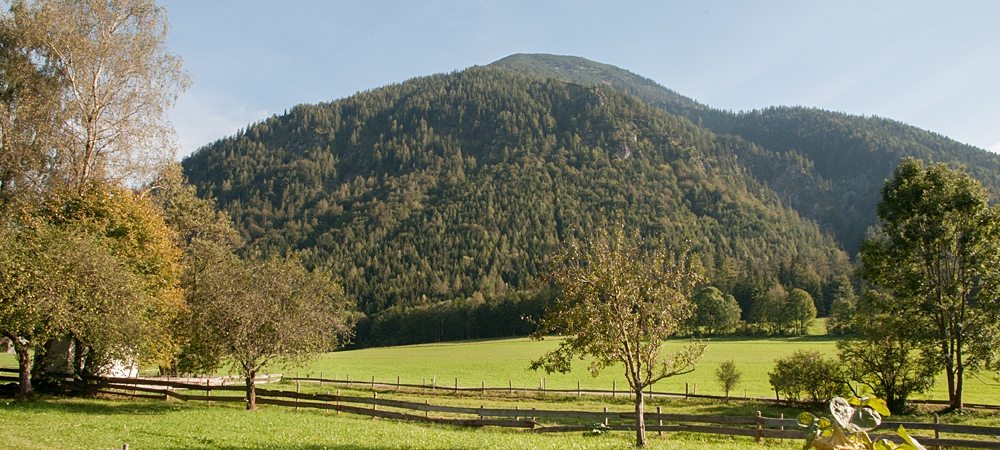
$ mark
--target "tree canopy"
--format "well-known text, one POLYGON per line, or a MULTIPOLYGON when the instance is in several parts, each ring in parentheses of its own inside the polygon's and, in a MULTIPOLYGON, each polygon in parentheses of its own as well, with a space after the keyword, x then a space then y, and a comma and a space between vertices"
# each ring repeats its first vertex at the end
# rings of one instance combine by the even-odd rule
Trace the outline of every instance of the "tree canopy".
POLYGON ((963 384, 968 369, 975 370, 988 362, 990 355, 979 350, 1000 345, 1000 335, 989 331, 1000 318, 999 286, 1000 278, 1000 227, 996 209, 988 205, 986 190, 963 170, 953 170, 943 163, 926 166, 920 160, 906 159, 896 169, 893 178, 886 182, 878 208, 878 215, 882 222, 878 235, 862 243, 860 274, 866 281, 886 289, 904 306, 898 309, 908 313, 909 325, 920 332, 919 339, 927 344, 922 350, 945 371, 951 407, 961 409, 963 384))
POLYGON ((546 314, 541 325, 533 337, 543 340, 550 332, 566 335, 556 350, 547 353, 531 364, 532 369, 543 369, 550 373, 571 371, 573 357, 592 358, 588 368, 595 377, 603 369, 620 364, 624 367, 625 376, 636 399, 635 405, 638 447, 646 444, 643 415, 644 401, 643 388, 665 378, 693 371, 705 347, 697 342, 673 355, 661 356, 663 340, 677 333, 694 311, 690 298, 696 285, 703 280, 703 269, 698 258, 685 250, 673 251, 661 241, 646 249, 627 237, 620 224, 611 231, 602 231, 595 240, 584 244, 572 245, 554 257, 551 281, 562 289, 562 296, 546 314))

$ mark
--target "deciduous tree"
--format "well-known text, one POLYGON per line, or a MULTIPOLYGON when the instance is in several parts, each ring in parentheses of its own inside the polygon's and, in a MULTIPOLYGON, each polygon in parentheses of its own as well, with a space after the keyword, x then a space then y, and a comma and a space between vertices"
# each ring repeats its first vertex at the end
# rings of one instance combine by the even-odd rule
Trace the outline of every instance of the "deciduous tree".
POLYGON ((939 365, 916 356, 920 347, 919 330, 913 327, 906 312, 901 309, 899 304, 888 294, 869 290, 864 293, 861 309, 854 317, 852 328, 856 333, 836 343, 843 371, 848 380, 867 386, 875 396, 885 400, 890 411, 897 413, 904 412, 909 395, 923 392, 932 386, 939 365))
POLYGON ((549 373, 570 371, 572 358, 592 357, 589 369, 595 377, 603 369, 620 364, 635 398, 636 430, 636 446, 646 445, 643 389, 665 378, 693 371, 706 346, 697 342, 670 356, 661 356, 662 340, 675 334, 694 310, 690 298, 695 286, 703 281, 701 264, 698 258, 685 251, 672 251, 662 244, 644 251, 638 243, 627 238, 622 225, 617 225, 612 232, 603 232, 586 246, 573 245, 554 257, 551 280, 562 289, 562 296, 547 314, 534 337, 540 340, 552 332, 567 335, 556 350, 547 353, 531 364, 532 369, 543 369, 549 373))
POLYGON ((896 169, 892 179, 886 182, 878 208, 881 225, 878 235, 864 241, 861 247, 861 276, 874 285, 881 286, 894 295, 909 320, 909 327, 922 332, 918 338, 934 343, 926 349, 928 361, 935 361, 944 369, 951 408, 961 409, 963 402, 963 383, 968 371, 982 367, 990 358, 981 349, 1000 345, 1000 336, 988 330, 1000 317, 998 286, 1000 279, 1000 232, 996 210, 987 204, 988 194, 979 183, 962 170, 952 170, 944 164, 925 166, 921 160, 905 159, 896 169))
POLYGON ((173 130, 165 114, 190 81, 181 68, 181 59, 166 49, 167 18, 165 10, 150 0, 28 0, 15 2, 11 10, 14 22, 25 34, 30 36, 37 51, 33 60, 37 65, 55 71, 60 84, 56 97, 61 107, 65 145, 45 148, 54 152, 54 164, 60 168, 64 179, 72 189, 83 190, 89 181, 127 181, 151 177, 158 166, 173 157, 173 130))
POLYGON ((320 269, 309 272, 296 260, 289 258, 274 258, 265 260, 228 260, 202 274, 203 279, 195 297, 191 298, 192 320, 196 330, 188 350, 202 353, 188 362, 206 371, 213 371, 228 360, 234 370, 244 377, 247 389, 247 409, 256 409, 255 378, 261 370, 275 364, 288 366, 301 363, 320 352, 334 350, 350 337, 351 311, 353 304, 344 295, 340 286, 333 281, 329 271, 320 269))
POLYGON ((713 286, 710 286, 701 290, 695 295, 693 300, 696 306, 693 325, 698 328, 703 329, 705 333, 711 335, 731 333, 738 325, 741 313, 739 305, 733 296, 723 293, 713 286))

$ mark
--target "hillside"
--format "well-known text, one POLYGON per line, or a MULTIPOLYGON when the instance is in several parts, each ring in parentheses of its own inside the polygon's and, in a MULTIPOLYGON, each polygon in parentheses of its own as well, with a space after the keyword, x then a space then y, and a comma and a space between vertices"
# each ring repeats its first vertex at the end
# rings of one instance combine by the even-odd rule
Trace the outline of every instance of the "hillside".
POLYGON ((876 225, 875 206, 880 198, 879 190, 901 159, 908 156, 965 167, 996 196, 1000 193, 1000 158, 995 154, 890 119, 855 116, 812 108, 794 107, 777 107, 738 113, 716 110, 667 89, 648 79, 616 67, 587 60, 579 57, 518 54, 499 60, 490 66, 541 79, 552 78, 589 85, 602 84, 636 96, 649 105, 683 117, 716 133, 737 136, 755 145, 740 146, 736 153, 740 165, 748 170, 756 180, 776 191, 785 202, 803 216, 815 220, 823 230, 832 233, 844 248, 854 253, 869 227, 876 225))
MULTIPOLYGON (((536 289, 540 262, 569 239, 585 237, 612 216, 649 235, 662 235, 675 244, 687 239, 722 282, 749 266, 771 271, 793 259, 819 278, 847 272, 847 255, 812 223, 780 203, 779 196, 747 175, 734 156, 749 151, 744 140, 716 135, 607 86, 585 86, 554 80, 533 79, 494 68, 471 68, 461 72, 419 78, 320 105, 300 105, 201 149, 182 162, 186 173, 201 195, 216 197, 252 247, 266 254, 297 250, 308 264, 331 266, 368 316, 388 309, 451 302, 455 304, 488 304, 515 291, 536 289)), ((460 337, 477 337, 475 329, 460 337)))

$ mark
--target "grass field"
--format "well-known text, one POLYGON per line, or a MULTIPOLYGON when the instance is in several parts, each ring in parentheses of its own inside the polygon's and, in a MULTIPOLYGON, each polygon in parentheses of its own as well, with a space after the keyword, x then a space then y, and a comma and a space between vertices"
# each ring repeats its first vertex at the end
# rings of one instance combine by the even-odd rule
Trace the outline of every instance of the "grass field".
MULTIPOLYGON (((576 361, 571 374, 548 374, 527 370, 529 362, 558 345, 558 338, 539 341, 518 338, 502 340, 457 342, 336 352, 322 355, 306 367, 294 368, 271 368, 272 372, 306 376, 344 379, 349 375, 351 380, 370 381, 373 375, 378 382, 395 382, 398 375, 402 383, 417 384, 436 382, 440 386, 454 386, 456 377, 460 386, 480 386, 483 381, 489 387, 507 387, 509 381, 517 388, 538 388, 542 377, 548 389, 576 389, 578 380, 583 389, 611 389, 615 380, 619 390, 627 391, 622 370, 614 368, 607 369, 597 378, 590 377, 584 361, 576 361)), ((767 397, 774 395, 766 374, 772 370, 775 359, 788 356, 797 350, 815 350, 832 357, 836 351, 836 338, 815 336, 758 339, 724 338, 710 340, 704 356, 693 373, 664 380, 654 386, 655 391, 684 392, 686 382, 690 390, 702 394, 723 395, 714 378, 714 372, 721 362, 732 359, 743 373, 743 381, 731 395, 742 396, 745 388, 748 396, 767 397)), ((974 378, 965 380, 965 400, 974 403, 1000 403, 1000 387, 986 384, 974 378)), ((944 379, 939 375, 938 382, 931 393, 913 398, 947 399, 944 379)), ((0 366, 15 367, 16 361, 12 354, 0 354, 0 366)), ((670 340, 665 345, 665 352, 686 344, 687 340, 670 340)))
MULTIPOLYGON (((295 412, 285 408, 264 408, 253 413, 234 407, 166 403, 159 401, 124 401, 81 399, 47 399, 27 402, 0 402, 0 447, 7 449, 100 449, 121 448, 126 441, 134 449, 286 449, 291 450, 354 449, 619 449, 630 447, 632 434, 623 432, 587 438, 580 433, 542 435, 495 429, 470 429, 365 418, 308 410, 295 412)), ((797 441, 778 442, 770 441, 761 447, 750 438, 676 434, 659 438, 652 432, 649 449, 791 449, 800 447, 797 441)))
MULTIPOLYGON (((622 370, 613 368, 607 369, 597 378, 590 377, 584 361, 575 361, 572 373, 547 375, 543 372, 534 372, 527 369, 530 361, 558 345, 558 339, 536 341, 520 338, 504 340, 434 344, 337 352, 323 355, 306 368, 285 370, 286 374, 307 375, 343 379, 350 374, 351 380, 368 381, 395 382, 398 375, 403 383, 417 384, 430 383, 435 377, 439 386, 454 386, 457 377, 460 386, 479 386, 484 381, 488 387, 507 387, 509 380, 516 387, 538 388, 542 377, 548 389, 575 389, 578 381, 584 389, 611 389, 613 380, 617 380, 618 389, 627 390, 622 370)), ((655 391, 684 392, 686 382, 690 390, 701 394, 724 395, 714 378, 714 372, 721 362, 732 359, 743 373, 743 381, 731 395, 742 396, 745 388, 748 396, 767 397, 774 395, 766 376, 773 368, 775 359, 788 356, 798 350, 815 350, 831 357, 836 353, 836 339, 824 336, 807 336, 790 338, 746 339, 716 339, 709 342, 704 356, 693 373, 664 380, 654 386, 655 391)), ((966 402, 1000 403, 1000 387, 987 385, 975 379, 967 379, 965 391, 966 402)), ((944 379, 940 377, 938 383, 929 394, 913 398, 947 399, 944 379)), ((672 340, 665 344, 665 351, 687 344, 685 340, 672 340)))

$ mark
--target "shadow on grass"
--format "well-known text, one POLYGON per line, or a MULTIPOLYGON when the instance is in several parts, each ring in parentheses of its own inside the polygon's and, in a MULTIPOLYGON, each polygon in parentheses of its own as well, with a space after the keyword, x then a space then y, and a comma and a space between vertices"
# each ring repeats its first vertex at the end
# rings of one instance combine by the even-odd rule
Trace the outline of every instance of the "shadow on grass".
POLYGON ((162 414, 184 408, 178 404, 172 404, 160 401, 131 401, 127 402, 79 397, 74 398, 64 397, 46 397, 42 396, 26 400, 19 400, 7 402, 6 408, 15 409, 40 414, 60 413, 66 414, 107 415, 155 415, 162 414))
MULTIPOLYGON (((425 446, 410 446, 398 443, 382 445, 368 445, 338 444, 324 445, 320 444, 310 445, 287 445, 265 446, 263 447, 255 445, 249 446, 231 446, 211 444, 205 444, 205 447, 178 446, 179 447, 163 447, 167 450, 197 450, 202 448, 216 450, 241 450, 258 449, 281 450, 329 450, 333 449, 342 450, 372 450, 395 449, 427 448, 425 446)), ((472 450, 482 448, 478 446, 454 446, 447 448, 458 450, 472 450)))

